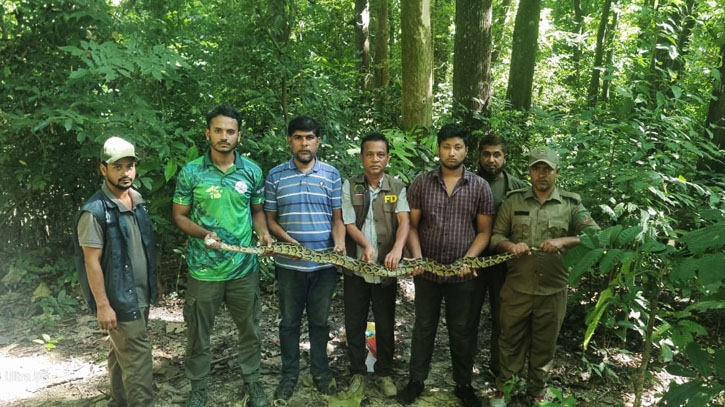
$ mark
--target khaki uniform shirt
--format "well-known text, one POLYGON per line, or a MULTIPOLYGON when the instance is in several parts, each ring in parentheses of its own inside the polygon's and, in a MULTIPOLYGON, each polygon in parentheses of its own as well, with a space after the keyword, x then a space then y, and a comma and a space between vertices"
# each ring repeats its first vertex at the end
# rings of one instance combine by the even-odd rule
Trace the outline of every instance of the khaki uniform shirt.
MULTIPOLYGON (((550 197, 542 205, 536 198, 531 187, 510 191, 502 204, 496 218, 491 239, 491 247, 494 248, 503 241, 510 241, 514 243, 525 243, 530 247, 538 247, 543 240, 569 236, 577 236, 588 228, 599 229, 589 213, 581 203, 579 195, 554 188, 550 197)), ((508 261, 507 285, 516 291, 532 295, 551 295, 566 288, 568 281, 568 270, 564 265, 562 253, 552 254, 534 251, 531 255, 526 255, 508 261)))

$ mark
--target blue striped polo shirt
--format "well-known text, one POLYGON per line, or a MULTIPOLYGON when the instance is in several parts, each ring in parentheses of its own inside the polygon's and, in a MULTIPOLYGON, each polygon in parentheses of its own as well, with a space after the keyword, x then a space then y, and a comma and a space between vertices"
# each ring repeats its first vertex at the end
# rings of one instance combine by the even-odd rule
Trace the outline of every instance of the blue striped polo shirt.
MULTIPOLYGON (((306 247, 315 250, 330 250, 334 248, 332 233, 332 213, 334 209, 342 209, 341 192, 342 181, 338 169, 315 158, 315 165, 305 174, 297 168, 293 158, 270 170, 265 182, 265 198, 264 211, 277 212, 277 221, 290 236, 306 247)), ((330 265, 301 260, 295 260, 282 256, 275 256, 275 263, 282 267, 307 272, 330 267, 330 265)))

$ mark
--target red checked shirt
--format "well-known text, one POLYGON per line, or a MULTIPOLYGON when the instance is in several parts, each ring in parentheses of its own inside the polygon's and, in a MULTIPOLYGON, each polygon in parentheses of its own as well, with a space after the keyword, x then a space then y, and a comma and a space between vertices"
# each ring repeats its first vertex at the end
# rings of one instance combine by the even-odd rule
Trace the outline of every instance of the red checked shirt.
MULTIPOLYGON (((409 208, 421 210, 421 216, 418 229, 423 257, 444 264, 449 264, 464 256, 473 242, 477 233, 477 215, 494 215, 494 204, 492 193, 488 183, 482 178, 464 168, 464 173, 455 186, 452 194, 449 196, 439 168, 418 176, 408 190, 409 208)), ((473 275, 462 277, 441 277, 426 271, 420 276, 430 281, 451 283, 471 280, 473 275)))

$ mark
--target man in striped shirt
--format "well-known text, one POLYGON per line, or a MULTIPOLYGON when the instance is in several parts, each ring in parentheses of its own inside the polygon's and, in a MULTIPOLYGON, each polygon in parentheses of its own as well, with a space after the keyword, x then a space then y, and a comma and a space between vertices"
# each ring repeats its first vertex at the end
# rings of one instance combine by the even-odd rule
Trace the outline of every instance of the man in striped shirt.
MULTIPOLYGON (((316 154, 321 141, 319 124, 311 117, 301 116, 289 121, 287 138, 293 157, 288 161, 273 168, 266 178, 264 208, 270 231, 280 241, 299 244, 314 250, 326 250, 345 251, 345 227, 342 220, 341 179, 337 169, 317 159, 316 154)), ((275 260, 278 283, 281 319, 279 329, 282 364, 282 376, 275 393, 275 399, 289 399, 294 392, 299 372, 299 339, 302 313, 306 308, 310 341, 310 369, 316 389, 324 394, 333 394, 334 384, 329 369, 326 349, 329 336, 328 318, 331 300, 338 278, 337 271, 333 266, 276 255, 275 260)))
MULTIPOLYGON (((471 132, 458 124, 449 124, 442 127, 438 133, 438 152, 440 167, 418 177, 409 188, 408 195, 410 210, 409 248, 413 258, 425 257, 446 265, 462 257, 478 257, 488 245, 494 209, 492 193, 487 182, 463 166, 471 136, 471 132)), ((474 274, 468 266, 463 266, 459 274, 452 277, 443 277, 421 269, 414 272, 415 296, 415 319, 412 337, 408 384, 398 394, 398 400, 405 405, 414 403, 424 389, 424 382, 428 376, 441 309, 441 303, 445 302, 445 311, 455 386, 454 393, 466 407, 482 405, 475 391, 471 385, 474 347, 469 318, 475 293, 474 274)))

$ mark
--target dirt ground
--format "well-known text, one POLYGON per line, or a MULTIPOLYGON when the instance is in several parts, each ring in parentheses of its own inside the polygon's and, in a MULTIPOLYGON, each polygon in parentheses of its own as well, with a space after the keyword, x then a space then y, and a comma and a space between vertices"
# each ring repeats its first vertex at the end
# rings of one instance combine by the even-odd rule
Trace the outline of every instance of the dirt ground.
MULTIPOLYGON (((8 292, 0 296, 0 405, 11 407, 28 406, 105 406, 108 401, 108 384, 105 367, 108 344, 107 334, 99 329, 94 317, 87 314, 80 308, 50 328, 31 322, 31 316, 38 311, 26 293, 8 292)), ((583 323, 569 318, 565 323, 559 342, 551 385, 562 389, 565 395, 575 397, 577 406, 630 406, 633 399, 632 388, 633 369, 638 365, 638 354, 610 351, 602 365, 602 354, 582 353, 580 344, 584 329, 583 323), (615 375, 597 374, 605 366, 615 375)), ((160 407, 183 405, 189 389, 183 370, 184 349, 186 341, 185 325, 182 318, 183 295, 172 292, 166 295, 159 306, 152 309, 149 326, 154 346, 154 378, 160 407)), ((226 309, 222 309, 217 319, 212 340, 213 357, 210 406, 241 406, 240 393, 242 382, 235 355, 236 341, 235 329, 226 309)), ((460 405, 454 394, 445 321, 440 322, 430 375, 423 395, 414 405, 423 407, 451 407, 460 405)), ((263 287, 262 348, 262 382, 271 401, 281 365, 277 329, 279 323, 274 281, 263 287)), ((400 389, 407 381, 407 370, 413 321, 413 284, 410 278, 399 279, 394 377, 400 389)), ((331 339, 328 346, 331 367, 336 376, 338 389, 344 390, 349 382, 343 319, 342 285, 340 284, 334 298, 331 319, 331 339)), ((308 371, 308 336, 303 327, 302 342, 302 375, 293 398, 286 402, 274 401, 273 406, 328 406, 345 407, 358 405, 347 398, 325 400, 312 387, 308 371)), ((474 385, 487 406, 487 398, 491 395, 492 377, 487 373, 489 333, 488 309, 484 309, 479 341, 481 350, 475 359, 474 385)), ((395 400, 383 397, 370 380, 365 388, 361 406, 399 406, 395 400)), ((648 388, 644 405, 655 405, 657 392, 663 391, 659 383, 667 383, 671 378, 663 371, 656 374, 648 388)))

